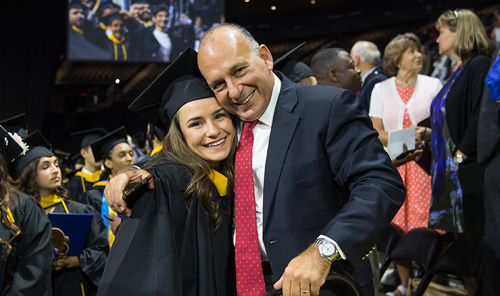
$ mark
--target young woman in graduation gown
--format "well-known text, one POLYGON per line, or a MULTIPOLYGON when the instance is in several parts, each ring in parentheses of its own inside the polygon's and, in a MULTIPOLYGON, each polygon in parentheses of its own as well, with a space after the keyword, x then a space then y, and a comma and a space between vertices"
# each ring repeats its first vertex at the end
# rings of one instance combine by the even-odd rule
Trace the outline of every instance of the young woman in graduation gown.
POLYGON ((0 295, 36 295, 47 296, 52 295, 51 283, 50 279, 52 246, 51 241, 51 225, 41 206, 30 196, 23 194, 10 185, 8 178, 7 162, 11 162, 23 152, 22 146, 18 145, 14 139, 0 125, 0 133, 2 137, 0 144, 1 151, 0 156, 0 295))
POLYGON ((53 295, 95 295, 103 272, 109 250, 105 229, 100 217, 91 206, 70 201, 69 192, 61 184, 61 172, 57 158, 47 147, 51 147, 39 132, 35 132, 25 139, 29 146, 29 151, 17 160, 16 167, 20 180, 20 190, 35 197, 47 213, 90 213, 94 215, 82 252, 77 256, 69 256, 60 258, 53 262, 52 282, 53 286, 53 295))
POLYGON ((122 220, 102 280, 98 295, 157 295, 208 296, 235 295, 234 257, 231 233, 231 205, 235 138, 235 129, 231 117, 219 104, 206 83, 197 71, 196 54, 190 47, 145 90, 129 108, 156 125, 162 127, 169 126, 168 133, 163 143, 163 147, 145 167, 154 178, 154 190, 145 192, 133 205, 131 217, 122 220))

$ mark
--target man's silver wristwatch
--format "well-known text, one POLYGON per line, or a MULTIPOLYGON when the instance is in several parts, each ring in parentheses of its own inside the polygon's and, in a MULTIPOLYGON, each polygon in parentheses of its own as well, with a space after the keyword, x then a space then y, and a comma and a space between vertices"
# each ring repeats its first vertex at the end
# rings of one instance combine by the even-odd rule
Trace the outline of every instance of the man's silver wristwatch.
POLYGON ((317 245, 319 249, 320 256, 326 258, 331 261, 339 260, 341 257, 336 247, 333 243, 328 240, 324 238, 317 238, 315 242, 317 245))
POLYGON ((457 154, 455 155, 456 161, 458 164, 462 164, 464 161, 463 155, 459 154, 457 154))

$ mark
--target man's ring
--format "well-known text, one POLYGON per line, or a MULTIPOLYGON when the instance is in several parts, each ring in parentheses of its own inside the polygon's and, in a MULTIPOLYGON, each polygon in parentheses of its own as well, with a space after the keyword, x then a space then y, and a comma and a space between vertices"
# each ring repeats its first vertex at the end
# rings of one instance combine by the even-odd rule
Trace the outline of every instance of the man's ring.
POLYGON ((305 294, 310 292, 307 290, 301 290, 301 293, 305 294))

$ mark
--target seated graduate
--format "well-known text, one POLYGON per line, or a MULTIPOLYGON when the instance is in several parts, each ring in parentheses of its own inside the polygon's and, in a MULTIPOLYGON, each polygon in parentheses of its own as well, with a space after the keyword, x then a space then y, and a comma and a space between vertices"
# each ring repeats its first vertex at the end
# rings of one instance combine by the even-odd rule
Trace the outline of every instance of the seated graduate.
POLYGON ((95 295, 103 272, 109 250, 104 224, 96 211, 91 206, 71 201, 68 190, 61 186, 61 172, 57 158, 50 149, 50 145, 38 130, 28 136, 24 141, 29 145, 29 150, 17 160, 15 165, 20 179, 20 190, 32 196, 40 203, 47 213, 89 213, 94 215, 82 252, 77 256, 69 256, 56 259, 53 263, 52 282, 54 295, 95 295))
POLYGON ((12 162, 24 152, 22 141, 18 135, 15 140, 1 125, 0 127, 0 179, 0 295, 52 295, 51 282, 51 256, 52 252, 51 235, 51 225, 41 206, 30 196, 21 193, 9 183, 7 164, 12 162), (16 141, 20 141, 19 145, 16 141))
POLYGON ((72 137, 81 137, 80 150, 80 154, 84 160, 84 165, 82 169, 76 172, 75 176, 71 177, 65 186, 69 191, 73 200, 82 203, 88 203, 88 200, 82 200, 82 194, 90 190, 95 183, 101 180, 101 176, 103 172, 101 168, 101 163, 95 160, 90 145, 92 143, 107 133, 107 131, 101 128, 95 128, 69 134, 72 137))
POLYGON ((198 70, 196 52, 188 47, 128 108, 143 118, 162 128, 169 127, 162 149, 144 166, 154 177, 155 190, 145 192, 134 204, 132 215, 122 221, 104 273, 98 295, 235 295, 234 253, 231 235, 232 211, 233 166, 236 143, 234 122, 230 116, 220 105, 198 70))
POLYGON ((85 194, 91 205, 100 213, 107 230, 108 240, 111 248, 114 240, 114 234, 121 220, 109 207, 103 194, 104 188, 116 173, 121 169, 126 166, 133 164, 135 160, 132 148, 127 141, 127 136, 125 127, 121 127, 116 130, 109 133, 99 138, 90 145, 91 149, 96 161, 102 162, 105 168, 105 170, 100 181, 94 184, 93 188, 85 194))

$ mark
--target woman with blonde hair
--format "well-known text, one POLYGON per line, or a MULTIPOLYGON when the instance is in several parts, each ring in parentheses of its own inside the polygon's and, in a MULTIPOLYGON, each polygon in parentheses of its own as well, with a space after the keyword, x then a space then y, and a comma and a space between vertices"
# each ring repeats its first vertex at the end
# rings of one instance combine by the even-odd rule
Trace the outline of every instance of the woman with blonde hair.
POLYGON ((482 235, 484 215, 482 190, 484 167, 476 162, 477 129, 481 98, 483 93, 484 81, 490 66, 490 55, 493 48, 492 43, 478 17, 472 12, 466 9, 450 10, 443 13, 436 22, 436 27, 440 34, 437 40, 440 54, 449 56, 455 60, 457 65, 455 71, 447 81, 432 103, 431 108, 432 143, 432 199, 428 226, 453 233, 482 235))
MULTIPOLYGON (((493 49, 492 41, 488 37, 480 19, 468 9, 458 9, 445 11, 437 20, 436 26, 440 34, 437 40, 440 54, 448 56, 455 60, 457 65, 453 73, 448 79, 439 93, 432 102, 431 109, 432 145, 432 196, 429 220, 429 227, 440 229, 453 234, 454 238, 463 237, 475 238, 478 242, 477 249, 473 251, 480 256, 476 276, 479 286, 478 295, 493 295, 498 293, 498 273, 493 270, 498 269, 481 240, 484 226, 484 215, 483 190, 485 165, 477 163, 477 129, 485 78, 490 68, 490 55, 493 49)), ((470 285, 466 282, 468 290, 470 285)))
MULTIPOLYGON (((416 127, 415 142, 418 146, 430 140, 431 132, 428 128, 416 126, 422 121, 428 118, 430 114, 429 110, 432 100, 442 87, 438 79, 419 74, 422 67, 421 41, 414 33, 406 33, 393 38, 385 49, 384 61, 382 65, 383 70, 390 78, 375 85, 371 97, 369 114, 372 120, 374 127, 379 133, 379 138, 384 146, 388 146, 389 132, 412 127, 416 127)), ((431 195, 431 183, 430 176, 412 158, 410 161, 397 167, 407 190, 405 202, 392 221, 407 233, 411 229, 427 226, 431 195)), ((401 284, 394 293, 396 295, 405 294, 410 274, 411 263, 401 261, 397 263, 401 284)), ((417 147, 406 147, 412 149, 417 147)))

